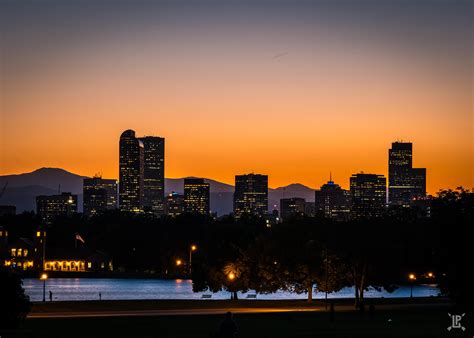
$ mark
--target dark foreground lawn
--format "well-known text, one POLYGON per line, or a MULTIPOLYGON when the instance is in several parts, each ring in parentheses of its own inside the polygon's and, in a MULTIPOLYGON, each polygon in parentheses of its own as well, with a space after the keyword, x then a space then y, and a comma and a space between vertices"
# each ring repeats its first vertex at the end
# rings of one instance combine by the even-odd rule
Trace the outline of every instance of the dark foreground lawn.
MULTIPOLYGON (((472 313, 467 313, 461 322, 467 331, 455 330, 448 332, 446 328, 451 325, 451 320, 445 307, 428 306, 408 309, 390 309, 376 310, 373 318, 368 313, 362 314, 349 311, 335 313, 334 321, 330 321, 329 313, 323 311, 311 312, 264 313, 248 314, 237 314, 233 317, 240 329, 240 338, 259 337, 362 337, 474 337, 474 317, 472 313)), ((223 316, 219 315, 212 315, 176 316, 76 318, 31 318, 27 320, 23 329, 18 332, 3 332, 0 338, 17 337, 59 337, 63 338, 72 337, 208 337, 215 332, 223 316)))

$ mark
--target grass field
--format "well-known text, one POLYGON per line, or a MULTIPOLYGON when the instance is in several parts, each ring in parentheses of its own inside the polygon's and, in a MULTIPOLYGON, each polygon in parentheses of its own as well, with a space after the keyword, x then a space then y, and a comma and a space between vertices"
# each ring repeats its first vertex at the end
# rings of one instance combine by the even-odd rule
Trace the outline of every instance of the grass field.
MULTIPOLYGON (((461 323, 466 327, 467 331, 456 330, 448 332, 446 328, 452 323, 447 312, 454 312, 445 306, 411 306, 404 309, 399 306, 377 306, 373 317, 367 312, 363 314, 353 311, 337 311, 338 307, 343 308, 343 304, 336 306, 335 320, 331 322, 329 313, 324 311, 304 312, 235 314, 234 318, 239 327, 240 333, 239 337, 339 337, 443 337, 473 337, 474 331, 473 314, 468 312, 461 323)), ((21 331, 1 333, 1 338, 14 337, 137 337, 208 337, 216 331, 223 315, 203 315, 112 317, 90 318, 55 318, 27 319, 24 327, 21 331)), ((188 302, 191 306, 207 308, 214 306, 223 307, 221 302, 188 302)), ((172 306, 175 302, 169 301, 159 305, 162 307, 182 307, 186 302, 172 306)), ((97 310, 101 306, 108 307, 112 304, 89 304, 83 303, 79 307, 91 306, 97 310)), ((56 303, 56 311, 64 311, 67 306, 71 309, 71 304, 56 303)), ((36 311, 45 312, 47 304, 37 305, 36 311)), ((157 308, 157 303, 153 307, 153 302, 145 302, 145 308, 157 308)), ((128 308, 132 308, 141 302, 128 302, 128 308)), ((396 301, 394 305, 400 305, 401 301, 396 301)), ((235 308, 235 303, 226 302, 230 304, 235 308)), ((276 308, 281 304, 275 304, 276 308)))

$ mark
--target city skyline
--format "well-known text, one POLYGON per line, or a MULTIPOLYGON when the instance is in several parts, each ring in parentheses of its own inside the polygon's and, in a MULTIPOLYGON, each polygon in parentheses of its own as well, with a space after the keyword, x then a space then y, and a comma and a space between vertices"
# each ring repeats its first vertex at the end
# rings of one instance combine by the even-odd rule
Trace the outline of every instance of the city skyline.
POLYGON ((118 179, 117 135, 128 127, 143 135, 157 135, 167 139, 167 177, 209 177, 232 185, 235 173, 259 172, 269 175, 269 187, 275 187, 297 182, 313 187, 321 187, 332 170, 336 182, 348 190, 348 176, 360 170, 387 175, 386 150, 391 142, 398 139, 415 143, 415 167, 428 168, 427 192, 434 195, 440 188, 473 187, 472 138, 472 61, 470 8, 468 2, 459 1, 449 5, 442 1, 333 1, 302 2, 296 6, 293 1, 238 3, 202 3, 198 8, 186 2, 137 1, 118 4, 102 1, 90 6, 71 0, 66 4, 19 6, 5 4, 0 15, 4 53, 0 63, 3 77, 0 131, 0 175, 31 171, 40 167, 59 167, 88 177, 100 171, 104 177, 118 179))
MULTIPOLYGON (((303 182, 297 179, 288 181, 286 184, 270 186, 271 175, 267 175, 269 183, 268 187, 272 189, 287 186, 293 184, 301 184, 309 188, 317 190, 328 182, 327 179, 332 182, 333 171, 328 171, 325 177, 318 177, 316 182, 323 181, 320 185, 314 185, 302 183, 303 182)), ((389 165, 387 165, 385 170, 379 172, 367 170, 353 170, 350 175, 346 177, 337 177, 333 181, 340 185, 343 189, 348 190, 350 187, 350 176, 355 174, 374 173, 382 175, 388 178, 390 176, 389 165)), ((186 175, 181 177, 172 177, 166 176, 166 179, 172 179, 201 178, 210 179, 215 181, 233 186, 234 184, 234 180, 229 182, 217 179, 213 177, 205 176, 199 177, 195 175, 186 175)), ((453 189, 463 185, 459 184, 451 186, 444 186, 432 192, 428 190, 428 184, 426 183, 426 195, 435 195, 440 189, 453 189)), ((102 172, 95 171, 93 175, 74 172, 74 174, 80 175, 86 177, 92 178, 98 175, 102 178, 102 172)), ((390 143, 390 145, 397 144, 412 144, 412 142, 408 142, 404 140, 397 140, 390 143)), ((164 140, 164 138, 148 135, 144 137, 137 138, 137 140, 142 140, 145 138, 152 138, 164 140)), ((22 173, 0 174, 2 176, 25 174, 29 172, 20 172, 22 173)), ((242 170, 237 173, 232 174, 232 178, 235 179, 235 176, 245 174, 242 170)), ((119 177, 115 178, 112 174, 109 179, 120 181, 119 177)), ((429 179, 425 178, 426 182, 430 181, 432 172, 429 171, 429 179)), ((387 194, 390 187, 387 180, 387 194)), ((57 168, 59 169, 63 169, 72 173, 73 172, 65 168, 57 168)), ((248 173, 255 173, 255 170, 249 170, 248 173)), ((464 188, 472 188, 468 185, 465 185, 464 188)), ((42 168, 54 168, 50 166, 46 166, 42 168)), ((36 168, 31 171, 32 172, 41 168, 36 168)), ((264 174, 270 170, 263 170, 264 174)), ((423 170, 430 170, 427 168, 423 168, 423 170)), ((416 157, 420 156, 418 153, 416 157)))
POLYGON ((0 0, 0 285, 0 336, 73 337, 261 337, 284 338, 296 336, 421 337, 473 333, 474 271, 468 251, 472 247, 470 231, 474 217, 474 51, 473 38, 474 0, 0 0))

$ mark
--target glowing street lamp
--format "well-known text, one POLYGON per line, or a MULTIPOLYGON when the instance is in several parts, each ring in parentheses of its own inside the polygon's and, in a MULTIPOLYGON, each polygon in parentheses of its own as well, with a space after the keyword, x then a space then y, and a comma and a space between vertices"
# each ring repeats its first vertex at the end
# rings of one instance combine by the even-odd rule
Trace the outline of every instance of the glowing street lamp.
POLYGON ((177 259, 176 262, 176 266, 181 266, 182 265, 182 261, 179 259, 177 259))
MULTIPOLYGON (((233 282, 236 278, 236 277, 235 273, 231 272, 230 271, 227 275, 228 280, 231 282, 233 282)), ((231 292, 231 300, 237 300, 237 294, 234 290, 234 292, 231 292)))
POLYGON ((412 274, 408 274, 410 275, 408 276, 411 283, 410 294, 410 298, 413 298, 413 285, 416 279, 416 278, 415 274, 411 273, 412 274))
POLYGON ((190 246, 189 255, 189 275, 191 275, 192 269, 192 253, 197 250, 197 246, 193 244, 193 245, 190 246))
POLYGON ((44 281, 43 282, 43 302, 45 302, 46 301, 45 296, 45 289, 46 281, 48 278, 47 274, 46 273, 42 273, 41 277, 40 275, 40 280, 44 281))

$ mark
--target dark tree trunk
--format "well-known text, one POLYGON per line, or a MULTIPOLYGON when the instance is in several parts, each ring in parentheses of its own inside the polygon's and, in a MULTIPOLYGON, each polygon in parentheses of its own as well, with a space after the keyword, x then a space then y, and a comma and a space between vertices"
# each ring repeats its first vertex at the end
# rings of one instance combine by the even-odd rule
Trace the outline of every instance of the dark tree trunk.
POLYGON ((362 306, 364 302, 364 291, 366 284, 367 267, 367 263, 364 261, 361 277, 359 289, 359 306, 362 306))
POLYGON ((355 294, 354 307, 357 309, 359 305, 359 291, 358 286, 359 286, 357 278, 357 271, 355 266, 353 269, 354 286, 355 294))
POLYGON ((307 287, 308 295, 308 300, 307 298, 308 303, 312 303, 313 297, 313 285, 311 284, 307 287))

